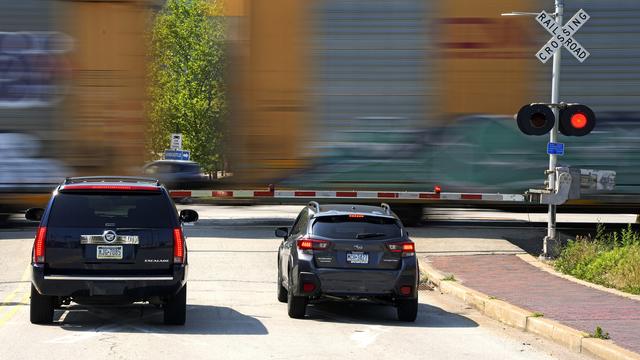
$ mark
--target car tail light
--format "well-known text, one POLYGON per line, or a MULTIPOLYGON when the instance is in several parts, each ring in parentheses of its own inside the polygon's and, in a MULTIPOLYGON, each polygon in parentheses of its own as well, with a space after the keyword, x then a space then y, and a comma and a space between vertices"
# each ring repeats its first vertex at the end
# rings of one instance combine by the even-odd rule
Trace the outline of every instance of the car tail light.
POLYGON ((323 250, 327 249, 330 243, 329 241, 309 238, 303 238, 297 241, 297 245, 298 249, 303 250, 323 250))
POLYGON ((393 243, 387 244, 388 249, 392 252, 395 253, 401 253, 403 257, 415 256, 415 244, 412 242, 396 242, 398 243, 393 243))
POLYGON ((184 253, 185 255, 184 246, 184 236, 182 228, 175 228, 173 232, 174 244, 174 248, 173 252, 174 258, 174 263, 184 263, 184 253))
POLYGON ((304 283, 303 286, 303 292, 307 293, 312 292, 316 289, 316 287, 314 283, 304 283))
POLYGON ((400 294, 404 296, 410 295, 412 291, 412 287, 410 286, 404 286, 400 287, 400 294))
POLYGON ((40 264, 45 262, 45 240, 47 231, 47 227, 42 226, 37 229, 36 237, 34 243, 33 262, 36 263, 40 263, 40 264))

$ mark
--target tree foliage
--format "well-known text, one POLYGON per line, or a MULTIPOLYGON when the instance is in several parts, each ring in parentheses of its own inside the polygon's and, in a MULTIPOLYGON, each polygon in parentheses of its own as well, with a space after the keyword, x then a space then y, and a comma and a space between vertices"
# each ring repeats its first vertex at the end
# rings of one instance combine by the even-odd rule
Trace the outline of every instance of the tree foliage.
POLYGON ((149 149, 152 157, 158 158, 170 143, 170 133, 178 131, 183 134, 183 149, 191 151, 191 158, 200 163, 203 169, 210 173, 220 168, 223 154, 222 141, 226 108, 225 99, 224 69, 225 65, 224 48, 224 25, 223 18, 210 15, 219 12, 209 0, 167 0, 161 11, 155 16, 151 33, 150 98, 149 118, 150 122, 149 149))

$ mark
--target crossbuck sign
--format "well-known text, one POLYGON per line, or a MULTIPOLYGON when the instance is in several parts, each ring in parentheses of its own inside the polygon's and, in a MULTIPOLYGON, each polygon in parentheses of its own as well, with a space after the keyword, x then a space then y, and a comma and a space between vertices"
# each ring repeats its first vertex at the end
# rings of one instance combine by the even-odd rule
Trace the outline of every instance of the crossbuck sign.
POLYGON ((553 37, 537 52, 536 56, 542 63, 546 63, 553 55, 557 51, 563 46, 579 61, 582 62, 588 58, 590 54, 584 47, 572 37, 586 22, 590 17, 584 10, 580 9, 564 26, 560 27, 553 17, 543 10, 536 16, 536 19, 553 37))

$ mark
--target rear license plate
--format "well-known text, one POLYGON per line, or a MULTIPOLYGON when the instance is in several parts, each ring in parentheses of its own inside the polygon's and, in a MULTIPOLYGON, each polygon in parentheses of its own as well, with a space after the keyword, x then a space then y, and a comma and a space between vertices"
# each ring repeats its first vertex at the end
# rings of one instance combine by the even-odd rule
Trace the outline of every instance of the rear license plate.
POLYGON ((360 252, 347 252, 347 262, 353 264, 368 264, 368 253, 360 252))
POLYGON ((123 259, 123 247, 121 246, 97 246, 97 253, 96 258, 99 259, 123 259))

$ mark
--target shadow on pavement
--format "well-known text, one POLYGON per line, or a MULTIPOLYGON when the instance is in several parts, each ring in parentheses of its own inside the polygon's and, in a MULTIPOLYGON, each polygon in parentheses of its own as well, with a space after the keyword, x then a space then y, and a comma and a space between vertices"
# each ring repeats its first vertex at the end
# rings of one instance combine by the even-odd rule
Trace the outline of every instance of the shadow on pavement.
POLYGON ((136 333, 183 334, 199 334, 203 335, 214 334, 239 335, 267 335, 268 331, 262 322, 253 317, 245 315, 227 307, 200 305, 187 305, 187 318, 185 326, 169 326, 163 324, 163 314, 162 310, 152 305, 144 304, 136 304, 125 306, 101 307, 94 307, 75 305, 55 311, 54 324, 60 326, 63 330, 82 332, 113 332, 136 333))
POLYGON ((479 326, 476 322, 466 317, 453 313, 448 312, 440 308, 425 304, 419 303, 418 315, 415 322, 402 322, 397 319, 396 307, 355 302, 354 303, 336 302, 324 302, 309 305, 307 309, 307 320, 317 320, 326 322, 345 323, 354 323, 372 325, 379 325, 405 327, 446 328, 458 328, 475 327, 479 326))

